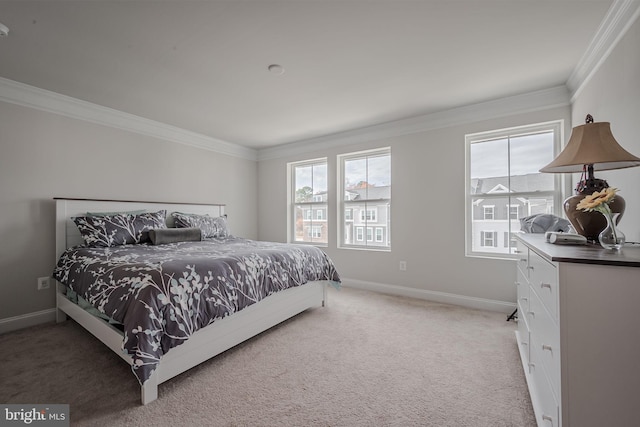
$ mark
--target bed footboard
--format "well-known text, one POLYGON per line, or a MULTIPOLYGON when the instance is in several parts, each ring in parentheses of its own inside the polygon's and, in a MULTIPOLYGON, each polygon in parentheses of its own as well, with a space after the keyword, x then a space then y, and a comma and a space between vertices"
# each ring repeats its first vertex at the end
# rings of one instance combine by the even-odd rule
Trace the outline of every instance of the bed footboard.
MULTIPOLYGON (((306 310, 310 308, 325 306, 327 302, 327 282, 318 281, 280 291, 230 316, 220 320, 193 334, 188 341, 166 353, 161 360, 155 372, 141 387, 141 402, 146 405, 158 398, 158 385, 235 346, 306 310)), ((129 364, 132 365, 132 358, 122 352, 122 333, 112 326, 82 309, 66 297, 63 285, 57 283, 57 316, 58 322, 66 320, 67 316, 75 320, 129 364)))
POLYGON ((317 281, 301 286, 287 289, 271 295, 259 302, 214 323, 196 332, 183 344, 172 349, 163 356, 155 372, 141 387, 141 399, 143 405, 149 403, 158 398, 158 385, 195 366, 237 345, 310 308, 325 306, 327 283, 323 281, 317 281))

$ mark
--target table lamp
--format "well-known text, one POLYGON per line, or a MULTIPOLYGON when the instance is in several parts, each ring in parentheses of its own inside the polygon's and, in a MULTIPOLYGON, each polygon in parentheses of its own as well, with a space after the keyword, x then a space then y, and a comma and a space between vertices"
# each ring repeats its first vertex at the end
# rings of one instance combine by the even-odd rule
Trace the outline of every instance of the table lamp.
MULTIPOLYGON (((563 204, 565 214, 578 234, 585 236, 588 240, 597 241, 599 233, 607 226, 605 217, 598 212, 588 212, 576 209, 577 204, 586 196, 609 187, 607 181, 594 178, 594 170, 609 170, 640 166, 640 159, 623 149, 612 135, 609 122, 595 122, 592 116, 588 113, 584 125, 573 128, 570 139, 563 151, 550 163, 541 169, 540 172, 555 173, 583 173, 575 189, 577 194, 566 199, 563 204)), ((609 204, 612 212, 621 214, 617 218, 618 223, 625 211, 625 200, 617 193, 615 197, 609 204)))

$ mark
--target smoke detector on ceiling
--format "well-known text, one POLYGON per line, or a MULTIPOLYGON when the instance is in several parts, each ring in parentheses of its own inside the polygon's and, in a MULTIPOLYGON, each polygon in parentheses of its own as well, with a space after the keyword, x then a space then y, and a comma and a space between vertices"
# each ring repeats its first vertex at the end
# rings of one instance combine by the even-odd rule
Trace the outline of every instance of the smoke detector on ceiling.
POLYGON ((9 28, 4 25, 5 24, 0 23, 0 37, 8 36, 9 30, 9 28))
POLYGON ((267 67, 269 72, 276 75, 282 75, 285 71, 284 67, 278 64, 272 64, 267 67))

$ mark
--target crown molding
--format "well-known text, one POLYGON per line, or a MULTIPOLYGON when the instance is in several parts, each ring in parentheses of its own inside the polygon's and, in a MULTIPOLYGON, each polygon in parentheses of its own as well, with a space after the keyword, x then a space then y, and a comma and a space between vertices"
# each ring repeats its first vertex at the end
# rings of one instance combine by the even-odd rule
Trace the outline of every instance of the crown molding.
POLYGON ((624 36, 640 15, 640 0, 614 0, 590 44, 587 50, 565 84, 571 92, 571 102, 573 103, 582 89, 604 62, 623 36, 624 36))
POLYGON ((297 155, 330 148, 416 133, 513 115, 570 105, 570 93, 564 85, 529 93, 503 98, 430 114, 385 123, 325 136, 258 150, 258 161, 266 160, 297 155))
POLYGON ((257 150, 218 139, 213 138, 177 127, 141 117, 60 94, 0 77, 0 101, 18 105, 114 128, 132 132, 147 136, 240 158, 257 161, 257 150))

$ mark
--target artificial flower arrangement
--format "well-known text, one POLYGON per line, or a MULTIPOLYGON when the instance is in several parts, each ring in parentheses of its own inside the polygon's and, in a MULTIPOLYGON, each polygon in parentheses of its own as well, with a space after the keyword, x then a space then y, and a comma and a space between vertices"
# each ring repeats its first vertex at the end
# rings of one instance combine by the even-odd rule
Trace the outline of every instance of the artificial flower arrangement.
POLYGON ((599 212, 604 215, 607 220, 608 226, 610 230, 610 236, 604 238, 603 234, 606 229, 600 234, 599 239, 602 246, 607 249, 619 249, 624 244, 625 238, 624 234, 616 228, 614 214, 611 210, 609 203, 613 201, 618 190, 617 188, 610 187, 594 193, 583 198, 576 207, 576 209, 590 212, 595 211, 599 212))
POLYGON ((610 216, 612 213, 609 204, 615 197, 618 190, 617 188, 610 187, 599 191, 594 192, 594 193, 583 198, 576 207, 576 209, 587 211, 597 211, 606 216, 610 216))

